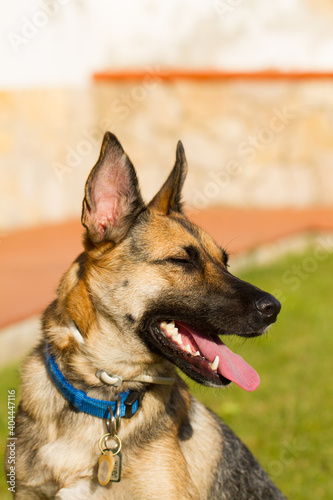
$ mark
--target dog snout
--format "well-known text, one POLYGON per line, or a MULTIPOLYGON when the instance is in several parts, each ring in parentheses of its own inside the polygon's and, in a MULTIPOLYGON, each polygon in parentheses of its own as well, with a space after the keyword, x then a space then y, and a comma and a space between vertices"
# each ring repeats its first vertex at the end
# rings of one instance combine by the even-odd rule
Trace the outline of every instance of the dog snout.
POLYGON ((281 309, 281 303, 274 297, 270 295, 265 295, 256 301, 255 306, 259 312, 267 322, 267 323, 271 323, 275 321, 281 309))

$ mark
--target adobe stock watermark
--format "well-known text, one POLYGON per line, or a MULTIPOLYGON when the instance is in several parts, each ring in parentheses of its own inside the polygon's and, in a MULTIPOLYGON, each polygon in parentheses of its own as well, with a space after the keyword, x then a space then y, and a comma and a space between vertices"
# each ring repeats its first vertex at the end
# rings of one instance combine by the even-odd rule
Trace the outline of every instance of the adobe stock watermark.
POLYGON ((270 461, 267 467, 267 471, 269 475, 273 480, 282 474, 285 467, 290 466, 307 448, 305 442, 301 439, 296 437, 290 442, 286 441, 282 443, 283 447, 281 451, 278 459, 270 461))
POLYGON ((259 151, 263 150, 272 143, 277 136, 283 133, 286 128, 297 115, 284 106, 282 109, 273 108, 272 115, 267 126, 260 129, 255 136, 250 136, 245 140, 239 143, 237 150, 237 157, 226 164, 222 169, 215 171, 210 171, 208 174, 212 181, 207 182, 201 190, 195 188, 193 191, 192 205, 194 209, 198 211, 209 205, 213 199, 217 198, 227 187, 232 180, 234 178, 242 173, 246 163, 254 160, 259 151))
POLYGON ((286 296, 284 291, 287 288, 293 292, 296 292, 301 286, 304 281, 308 279, 311 275, 317 271, 321 263, 325 262, 329 257, 333 255, 333 235, 328 235, 319 237, 311 255, 305 256, 300 265, 293 265, 283 273, 282 277, 283 289, 279 288, 272 291, 272 294, 283 304, 286 300, 286 296))
POLYGON ((49 23, 50 19, 55 17, 59 14, 61 7, 67 4, 71 0, 39 0, 40 9, 36 10, 30 17, 24 16, 20 27, 19 32, 10 32, 7 34, 7 38, 13 50, 17 53, 28 44, 31 40, 35 38, 42 28, 43 29, 49 23))
POLYGON ((213 3, 214 9, 217 13, 221 19, 223 19, 229 14, 233 12, 239 7, 243 4, 244 0, 214 0, 213 3))
POLYGON ((99 148, 105 131, 114 129, 115 125, 120 121, 124 121, 131 113, 135 109, 148 97, 150 92, 156 88, 162 80, 160 76, 160 66, 154 68, 150 67, 146 68, 146 72, 140 83, 132 87, 130 91, 126 93, 122 93, 115 99, 112 102, 109 109, 109 113, 114 119, 104 118, 99 122, 98 126, 90 129, 83 129, 81 133, 82 137, 78 143, 74 146, 66 145, 66 153, 64 162, 56 161, 52 161, 52 168, 58 180, 62 183, 64 176, 76 169, 81 165, 82 161, 90 155, 98 145, 99 148))
POLYGON ((8 490, 15 494, 16 482, 16 447, 15 426, 16 402, 16 393, 15 389, 11 389, 13 390, 8 390, 8 430, 9 436, 7 440, 7 451, 6 455, 7 465, 7 470, 6 477, 8 486, 8 490))

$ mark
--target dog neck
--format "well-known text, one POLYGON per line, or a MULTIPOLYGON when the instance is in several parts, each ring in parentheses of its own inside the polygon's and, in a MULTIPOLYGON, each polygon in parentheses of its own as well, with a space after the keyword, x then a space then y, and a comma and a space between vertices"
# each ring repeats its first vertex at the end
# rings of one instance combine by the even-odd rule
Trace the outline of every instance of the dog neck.
MULTIPOLYGON (((96 377, 100 379, 101 382, 107 385, 115 387, 119 387, 123 382, 137 382, 147 384, 169 385, 173 385, 175 382, 175 378, 171 377, 154 376, 148 374, 144 374, 134 377, 130 379, 124 379, 119 375, 110 373, 109 370, 101 369, 96 372, 96 377)), ((84 339, 77 326, 72 320, 69 324, 69 328, 73 336, 79 344, 84 345, 85 343, 84 339)))

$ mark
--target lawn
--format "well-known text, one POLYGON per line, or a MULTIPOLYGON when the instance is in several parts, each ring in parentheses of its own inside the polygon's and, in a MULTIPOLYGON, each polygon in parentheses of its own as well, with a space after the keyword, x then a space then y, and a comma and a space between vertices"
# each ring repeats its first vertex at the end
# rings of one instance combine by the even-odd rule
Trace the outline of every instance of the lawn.
MULTIPOLYGON (((333 272, 333 258, 330 253, 311 248, 304 254, 287 256, 272 264, 241 273, 242 278, 266 290, 277 294, 283 305, 277 324, 272 327, 267 336, 247 341, 232 339, 226 341, 229 347, 241 354, 261 375, 261 385, 254 393, 248 393, 235 386, 222 390, 207 389, 188 380, 193 393, 221 417, 239 435, 290 500, 303 500, 307 499, 328 500, 332 498, 333 484, 333 443, 331 438, 333 385, 329 377, 332 371, 333 334, 333 320, 332 295, 330 283, 333 272)), ((7 390, 18 387, 17 366, 12 366, 0 372, 1 409, 0 420, 1 449, 5 449, 7 426, 7 390)), ((4 500, 8 498, 3 474, 0 483, 0 498, 4 500)))

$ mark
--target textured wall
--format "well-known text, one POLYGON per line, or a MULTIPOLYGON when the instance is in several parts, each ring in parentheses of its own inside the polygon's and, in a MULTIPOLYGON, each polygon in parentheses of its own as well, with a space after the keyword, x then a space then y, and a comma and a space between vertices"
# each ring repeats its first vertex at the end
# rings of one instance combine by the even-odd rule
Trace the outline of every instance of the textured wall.
POLYGON ((161 82, 152 66, 142 80, 125 83, 99 83, 85 90, 65 89, 0 92, 0 158, 1 164, 0 207, 0 231, 40 224, 79 215, 85 179, 97 158, 103 132, 108 129, 116 133, 138 170, 145 197, 150 198, 167 175, 174 161, 177 139, 183 140, 189 163, 189 174, 185 189, 185 199, 188 205, 198 208, 215 205, 271 207, 333 205, 333 86, 331 81, 275 82, 215 82, 177 81, 173 83, 161 82))

